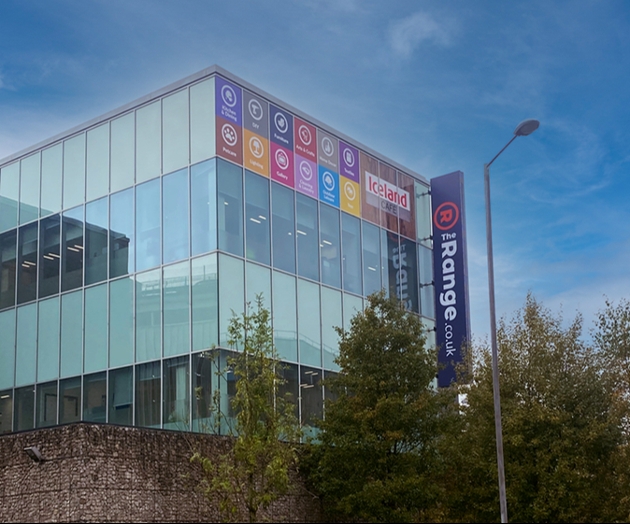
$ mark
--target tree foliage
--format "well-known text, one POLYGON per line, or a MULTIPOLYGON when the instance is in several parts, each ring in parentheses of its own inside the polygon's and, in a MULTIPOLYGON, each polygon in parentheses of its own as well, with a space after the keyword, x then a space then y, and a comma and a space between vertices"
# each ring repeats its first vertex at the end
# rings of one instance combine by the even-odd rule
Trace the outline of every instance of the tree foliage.
MULTIPOLYGON (((627 520, 627 495, 619 481, 620 464, 625 464, 620 414, 614 399, 614 383, 602 369, 602 356, 581 339, 582 321, 579 316, 565 328, 561 316, 555 317, 532 297, 528 296, 525 305, 510 322, 501 322, 498 335, 502 419, 508 513, 510 521, 527 522, 586 522, 627 520)), ((445 453, 447 466, 437 480, 450 486, 450 494, 446 501, 448 518, 455 521, 497 521, 499 514, 491 360, 489 348, 483 347, 471 383, 461 389, 467 394, 467 406, 462 408, 461 428, 446 439, 445 453)))
POLYGON ((338 377, 324 383, 327 390, 331 389, 337 398, 326 402, 320 442, 314 449, 311 478, 323 499, 324 508, 338 518, 347 518, 365 521, 413 521, 428 517, 428 511, 440 495, 440 487, 431 479, 438 462, 436 443, 445 423, 444 399, 433 387, 436 370, 436 352, 427 347, 424 329, 419 317, 404 310, 398 302, 386 299, 383 294, 369 296, 366 309, 354 317, 349 332, 338 330, 341 338, 337 362, 341 368, 338 377))
POLYGON ((216 426, 226 425, 234 438, 233 450, 214 459, 195 452, 191 460, 200 463, 204 472, 203 489, 208 498, 218 503, 222 517, 227 520, 256 522, 258 511, 265 508, 289 490, 290 470, 297 465, 296 446, 300 439, 300 429, 294 413, 294 406, 280 394, 283 383, 281 367, 274 345, 268 310, 262 306, 262 297, 258 296, 256 303, 256 311, 231 318, 228 330, 229 336, 228 345, 237 351, 228 360, 229 369, 219 370, 219 379, 225 380, 228 371, 234 373, 236 381, 236 392, 230 403, 233 417, 221 411, 221 400, 217 390, 213 401, 216 426))

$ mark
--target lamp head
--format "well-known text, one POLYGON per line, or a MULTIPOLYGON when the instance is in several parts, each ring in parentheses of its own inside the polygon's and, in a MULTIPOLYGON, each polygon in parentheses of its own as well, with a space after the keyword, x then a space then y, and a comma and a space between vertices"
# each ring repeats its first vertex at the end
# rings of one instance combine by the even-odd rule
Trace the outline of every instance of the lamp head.
POLYGON ((537 119, 527 119, 518 124, 514 132, 514 136, 525 136, 529 135, 535 131, 539 127, 540 123, 537 119))

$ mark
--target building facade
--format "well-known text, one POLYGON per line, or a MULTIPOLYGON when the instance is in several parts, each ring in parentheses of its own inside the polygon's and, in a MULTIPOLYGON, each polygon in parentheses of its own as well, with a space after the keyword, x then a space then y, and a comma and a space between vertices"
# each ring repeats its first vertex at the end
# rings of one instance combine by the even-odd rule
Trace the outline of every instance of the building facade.
POLYGON ((212 391, 218 387, 230 393, 233 384, 216 384, 215 370, 226 362, 229 320, 260 294, 271 314, 275 344, 285 365, 286 388, 296 400, 296 409, 303 424, 313 424, 321 417, 325 392, 320 382, 328 373, 335 373, 338 338, 334 326, 347 327, 367 295, 383 288, 420 316, 430 330, 435 324, 429 184, 426 180, 215 66, 8 158, 0 161, 0 434, 79 421, 199 431, 208 420, 212 391))

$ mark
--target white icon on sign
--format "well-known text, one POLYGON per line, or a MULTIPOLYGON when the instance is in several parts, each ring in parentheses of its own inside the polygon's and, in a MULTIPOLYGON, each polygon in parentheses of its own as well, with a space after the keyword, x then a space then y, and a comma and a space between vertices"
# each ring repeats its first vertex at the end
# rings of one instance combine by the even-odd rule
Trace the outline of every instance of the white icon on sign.
POLYGON ((230 146, 234 146, 238 141, 236 130, 230 124, 226 123, 222 127, 221 133, 226 143, 230 146))
POLYGON ((221 95, 224 103, 230 107, 234 107, 237 101, 237 97, 235 92, 233 88, 225 84, 221 89, 221 95))
POLYGON ((349 167, 353 167, 355 162, 355 159, 354 154, 350 149, 346 148, 344 151, 343 156, 345 162, 349 167))
POLYGON ((305 125, 301 125, 299 129, 299 135, 301 140, 304 144, 308 146, 311 142, 312 140, 312 136, 310 131, 305 125))
POLYGON ((251 99, 248 104, 248 108, 251 116, 256 120, 260 120, 263 116, 263 109, 261 103, 254 99, 251 99))
POLYGON ((279 113, 275 113, 277 114, 274 117, 274 121, 277 129, 282 133, 283 133, 287 132, 288 128, 288 122, 286 118, 283 114, 279 113))
POLYGON ((281 169, 287 169, 289 165, 289 159, 287 155, 283 150, 279 149, 278 149, 275 154, 275 158, 278 165, 281 169))
POLYGON ((302 161, 300 164, 299 169, 303 179, 306 181, 310 181, 313 175, 313 171, 311 167, 306 161, 302 161))
POLYGON ((324 153, 329 157, 333 156, 334 151, 334 147, 332 141, 327 137, 323 137, 322 142, 322 148, 324 153))
POLYGON ((349 201, 354 201, 356 197, 356 192, 351 182, 347 181, 346 181, 344 185, 344 192, 346 196, 349 201))
POLYGON ((326 171, 323 175, 323 183, 325 188, 329 191, 333 191, 335 187, 335 183, 333 175, 330 172, 326 171))
POLYGON ((249 147, 251 152, 253 156, 259 159, 263 156, 264 152, 264 147, 260 139, 256 137, 252 137, 249 141, 249 147))

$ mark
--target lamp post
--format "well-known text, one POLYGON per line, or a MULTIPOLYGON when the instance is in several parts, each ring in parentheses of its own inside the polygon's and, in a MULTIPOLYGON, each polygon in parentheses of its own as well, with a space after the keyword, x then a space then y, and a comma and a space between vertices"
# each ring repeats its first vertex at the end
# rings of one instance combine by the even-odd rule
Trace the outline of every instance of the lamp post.
POLYGON ((494 411, 499 488, 501 519, 502 523, 508 523, 504 465, 503 446, 500 399, 497 340, 496 333, 496 315, 494 281, 493 253, 490 196, 490 166, 509 145, 519 136, 526 136, 534 132, 540 125, 539 120, 529 119, 522 122, 517 126, 511 139, 490 162, 484 165, 485 200, 486 212, 486 231, 488 270, 490 317, 493 386, 494 411))

